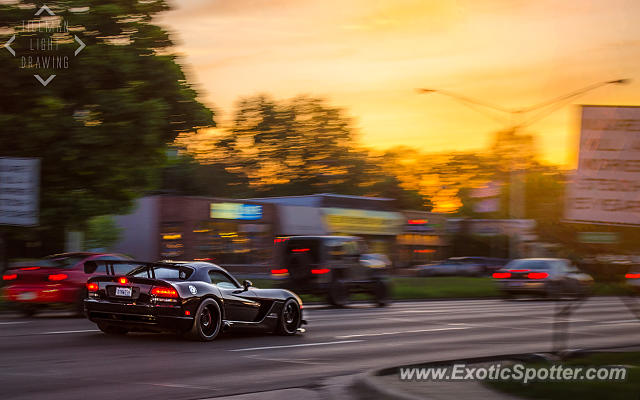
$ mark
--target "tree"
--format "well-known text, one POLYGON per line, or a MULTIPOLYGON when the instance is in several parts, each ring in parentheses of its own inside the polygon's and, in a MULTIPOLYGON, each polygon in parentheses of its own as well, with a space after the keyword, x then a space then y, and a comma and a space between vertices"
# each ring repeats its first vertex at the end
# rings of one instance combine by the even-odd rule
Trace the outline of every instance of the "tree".
POLYGON ((266 194, 275 190, 282 194, 302 194, 311 190, 317 192, 330 191, 347 180, 354 165, 354 158, 358 156, 354 150, 354 130, 351 125, 351 120, 345 115, 344 110, 327 105, 325 101, 321 99, 303 96, 294 98, 288 101, 278 102, 266 96, 258 96, 243 99, 238 103, 230 136, 222 140, 220 144, 229 149, 243 167, 253 186, 266 194))
POLYGON ((108 249, 119 240, 122 229, 117 226, 112 216, 104 215, 106 216, 97 216, 89 219, 87 225, 85 243, 84 247, 88 250, 108 249))
POLYGON ((102 0, 68 1, 59 0, 46 2, 56 17, 50 17, 45 13, 35 17, 36 6, 26 1, 0 5, 0 39, 3 43, 15 34, 14 47, 17 56, 2 53, 0 103, 0 152, 2 156, 39 157, 41 161, 41 229, 83 229, 87 219, 94 216, 126 212, 136 197, 159 183, 158 171, 165 161, 166 144, 173 141, 177 135, 200 126, 213 126, 213 113, 196 100, 196 94, 171 51, 172 42, 167 32, 152 23, 152 16, 169 8, 165 0, 143 1, 124 0, 108 2, 102 0), (29 39, 52 39, 56 56, 69 56, 68 69, 39 69, 21 68, 22 56, 29 57, 29 39), (21 21, 46 19, 70 29, 56 32, 23 30, 21 21), (35 80, 34 73, 47 77, 54 73, 56 78, 44 87, 35 80), (87 45, 77 57, 73 55, 78 45, 73 36, 78 36, 87 45))

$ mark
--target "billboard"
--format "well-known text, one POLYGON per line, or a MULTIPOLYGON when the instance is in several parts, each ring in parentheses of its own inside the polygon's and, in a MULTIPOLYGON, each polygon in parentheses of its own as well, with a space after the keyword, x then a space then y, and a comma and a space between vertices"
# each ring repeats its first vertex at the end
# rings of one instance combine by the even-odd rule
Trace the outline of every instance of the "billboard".
POLYGON ((36 158, 22 158, 0 157, 0 224, 24 226, 34 226, 38 224, 39 202, 39 171, 40 161, 36 158))
POLYGON ((567 190, 565 217, 569 222, 577 222, 634 225, 640 225, 640 107, 620 106, 582 106, 582 112, 578 168, 567 190))

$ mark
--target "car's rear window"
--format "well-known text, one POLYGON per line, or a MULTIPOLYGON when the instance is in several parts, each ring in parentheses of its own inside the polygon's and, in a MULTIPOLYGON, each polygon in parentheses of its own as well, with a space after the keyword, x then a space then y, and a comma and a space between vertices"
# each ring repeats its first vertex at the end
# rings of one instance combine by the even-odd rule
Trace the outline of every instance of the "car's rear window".
POLYGON ((87 257, 83 256, 72 256, 60 257, 50 256, 37 263, 36 262, 37 266, 47 268, 45 267, 58 268, 64 268, 66 269, 71 268, 81 261, 87 257))
POLYGON ((309 258, 311 263, 316 263, 320 262, 321 254, 321 241, 317 240, 309 239, 291 239, 286 242, 285 247, 285 260, 296 255, 303 255, 309 258))
POLYGON ((182 267, 150 267, 142 266, 135 269, 128 274, 135 277, 151 278, 155 277, 155 279, 180 280, 185 280, 189 278, 193 272, 192 268, 182 267))
POLYGON ((543 260, 513 260, 507 264, 505 268, 508 269, 518 269, 539 270, 547 270, 551 269, 551 262, 543 260))

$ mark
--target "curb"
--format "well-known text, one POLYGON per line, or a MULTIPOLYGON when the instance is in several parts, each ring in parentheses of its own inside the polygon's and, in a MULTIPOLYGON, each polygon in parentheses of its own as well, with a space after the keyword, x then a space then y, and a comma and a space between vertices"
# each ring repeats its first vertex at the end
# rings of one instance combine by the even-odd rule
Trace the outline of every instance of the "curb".
POLYGON ((376 371, 371 371, 363 374, 355 378, 350 388, 356 399, 361 400, 371 399, 390 400, 423 400, 425 399, 407 393, 385 387, 376 381, 374 377, 377 376, 376 371))

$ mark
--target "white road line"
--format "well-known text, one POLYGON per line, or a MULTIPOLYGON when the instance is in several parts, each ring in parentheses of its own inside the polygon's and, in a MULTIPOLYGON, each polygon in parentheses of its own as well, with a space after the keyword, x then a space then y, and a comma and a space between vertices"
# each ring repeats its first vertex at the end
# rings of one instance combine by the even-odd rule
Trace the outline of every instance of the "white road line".
POLYGON ((19 322, 0 322, 0 324, 24 324, 29 322, 23 321, 19 322))
POLYGON ((640 319, 630 319, 628 320, 609 321, 604 321, 598 323, 602 324, 617 324, 636 323, 640 323, 640 319))
POLYGON ((311 346, 334 345, 361 342, 364 340, 344 340, 342 341, 326 342, 310 343, 289 345, 273 346, 255 347, 251 348, 233 349, 228 351, 236 352, 249 351, 259 350, 278 349, 284 348, 307 347, 311 346))
POLYGON ((344 339, 356 337, 366 337, 379 336, 394 335, 416 333, 435 332, 442 331, 457 330, 461 330, 470 329, 472 326, 458 326, 454 327, 440 328, 436 328, 413 330, 400 331, 390 332, 380 332, 364 334, 344 335, 334 337, 340 339, 344 339))
POLYGON ((88 330, 81 330, 61 331, 57 331, 45 332, 37 333, 40 335, 44 335, 63 334, 79 333, 94 332, 100 332, 100 330, 95 329, 92 329, 88 330))

